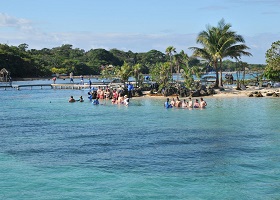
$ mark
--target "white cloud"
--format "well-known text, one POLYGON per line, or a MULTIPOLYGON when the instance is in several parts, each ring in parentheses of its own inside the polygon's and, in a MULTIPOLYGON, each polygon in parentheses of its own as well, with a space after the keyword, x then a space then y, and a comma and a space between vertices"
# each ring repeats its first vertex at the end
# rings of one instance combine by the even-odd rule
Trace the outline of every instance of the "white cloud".
POLYGON ((28 31, 28 32, 33 30, 32 23, 31 21, 26 19, 20 18, 18 18, 4 14, 5 13, 0 13, 0 27, 14 27, 12 28, 20 29, 22 31, 28 31))

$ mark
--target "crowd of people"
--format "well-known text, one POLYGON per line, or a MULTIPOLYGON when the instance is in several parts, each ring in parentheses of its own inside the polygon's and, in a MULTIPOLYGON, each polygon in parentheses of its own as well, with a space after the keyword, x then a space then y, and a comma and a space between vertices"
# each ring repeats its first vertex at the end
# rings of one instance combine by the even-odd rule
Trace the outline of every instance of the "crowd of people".
POLYGON ((180 100, 178 96, 177 97, 176 99, 174 98, 170 101, 168 97, 165 103, 164 102, 164 107, 167 108, 171 108, 175 107, 182 108, 190 108, 188 109, 197 108, 206 108, 207 104, 205 100, 202 98, 201 97, 199 102, 199 99, 195 99, 193 102, 191 96, 187 102, 185 98, 183 101, 180 100))
MULTIPOLYGON (((98 86, 97 90, 92 87, 90 83, 89 87, 90 85, 90 90, 88 93, 88 98, 92 103, 94 105, 98 105, 100 104, 100 100, 111 100, 112 105, 113 104, 119 104, 127 106, 129 105, 129 102, 132 97, 132 90, 134 89, 132 84, 129 83, 127 86, 127 96, 122 86, 117 89, 113 89, 108 87, 108 86, 104 87, 98 86)), ((203 98, 197 99, 193 100, 190 96, 187 102, 186 99, 180 100, 178 96, 177 95, 176 99, 174 98, 170 101, 168 97, 165 103, 164 102, 164 107, 167 108, 171 108, 175 107, 182 108, 190 108, 188 109, 197 108, 206 108, 207 104, 205 100, 203 98)), ((84 100, 82 96, 77 100, 75 100, 72 95, 69 100, 70 103, 78 101, 80 102, 84 102, 84 100)))
MULTIPOLYGON (((111 100, 111 103, 114 104, 119 104, 127 106, 129 105, 129 102, 132 97, 132 89, 131 87, 128 91, 128 95, 126 95, 124 90, 121 87, 117 89, 112 89, 107 86, 105 87, 100 87, 100 85, 96 91, 93 87, 88 93, 88 98, 92 103, 94 105, 98 105, 100 104, 100 100, 111 100)), ((69 100, 70 103, 78 101, 82 102, 84 101, 82 95, 79 100, 75 100, 72 95, 69 100)))
POLYGON ((112 89, 107 86, 104 88, 99 86, 97 90, 92 90, 89 92, 88 93, 90 101, 94 101, 93 102, 100 99, 100 100, 105 99, 110 99, 112 104, 122 104, 128 106, 129 104, 129 99, 133 97, 132 96, 128 91, 129 96, 126 95, 124 89, 120 87, 121 88, 116 89, 112 89))

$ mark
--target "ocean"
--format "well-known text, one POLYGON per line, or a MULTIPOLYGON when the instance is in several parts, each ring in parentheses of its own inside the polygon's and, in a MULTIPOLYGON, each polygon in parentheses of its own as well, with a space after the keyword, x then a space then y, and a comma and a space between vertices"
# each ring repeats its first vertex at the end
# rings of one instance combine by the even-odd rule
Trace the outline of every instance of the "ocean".
POLYGON ((242 97, 224 98, 204 97, 208 105, 206 109, 165 109, 163 106, 165 99, 161 98, 136 97, 131 99, 128 107, 120 105, 113 105, 108 101, 101 101, 102 105, 93 106, 87 98, 87 90, 36 89, 24 88, 18 91, 13 89, 0 90, 1 111, 0 116, 1 121, 0 130, 0 199, 7 200, 28 200, 115 199, 250 199, 280 199, 280 109, 279 98, 250 98, 242 97), (72 94, 75 98, 84 97, 85 102, 68 103, 68 99, 72 94))

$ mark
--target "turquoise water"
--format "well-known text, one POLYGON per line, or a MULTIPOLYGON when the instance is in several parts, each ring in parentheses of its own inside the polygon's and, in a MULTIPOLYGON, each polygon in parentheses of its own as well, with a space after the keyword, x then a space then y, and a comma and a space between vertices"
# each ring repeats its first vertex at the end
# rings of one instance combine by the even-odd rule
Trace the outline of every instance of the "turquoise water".
POLYGON ((280 147, 279 98, 229 98, 221 99, 210 97, 205 98, 208 104, 207 110, 167 109, 163 108, 164 99, 132 98, 130 107, 111 105, 109 101, 103 101, 105 105, 93 106, 87 99, 87 91, 77 90, 25 89, 19 90, 0 90, 1 111, 0 116, 1 121, 0 132, 0 199, 24 200, 59 199, 191 199, 280 199, 280 147), (72 94, 76 99, 83 94, 85 102, 68 103, 68 99, 72 94))

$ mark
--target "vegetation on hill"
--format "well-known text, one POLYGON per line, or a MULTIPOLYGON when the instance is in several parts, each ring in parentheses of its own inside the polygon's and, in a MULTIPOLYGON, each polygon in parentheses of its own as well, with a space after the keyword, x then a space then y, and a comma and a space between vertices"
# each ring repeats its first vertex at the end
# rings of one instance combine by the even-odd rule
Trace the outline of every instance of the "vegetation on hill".
POLYGON ((116 49, 107 50, 103 49, 91 49, 88 51, 78 48, 73 48, 72 44, 67 44, 49 49, 45 48, 39 50, 35 49, 28 49, 28 44, 21 44, 18 46, 10 46, 6 44, 0 44, 0 69, 5 68, 8 70, 13 78, 36 77, 49 77, 55 74, 64 74, 69 75, 72 71, 76 76, 83 75, 101 75, 105 77, 120 77, 124 82, 131 76, 135 77, 137 84, 140 85, 144 78, 144 74, 150 74, 160 87, 158 88, 168 88, 173 81, 172 73, 178 73, 185 79, 184 86, 190 88, 194 85, 193 74, 199 76, 204 73, 212 71, 216 73, 216 78, 215 87, 221 87, 223 83, 222 76, 218 76, 218 73, 234 71, 252 71, 257 72, 272 80, 279 80, 280 68, 280 56, 279 52, 280 46, 280 41, 273 43, 271 48, 266 52, 267 65, 257 64, 249 64, 241 61, 241 56, 251 56, 251 53, 247 51, 249 49, 246 45, 243 37, 230 29, 232 25, 225 23, 223 18, 216 27, 207 26, 205 31, 198 33, 197 42, 202 47, 190 47, 189 49, 193 50, 193 55, 189 56, 184 51, 176 52, 176 48, 172 46, 167 47, 164 53, 154 49, 147 52, 136 53, 131 51, 124 51, 116 49))
MULTIPOLYGON (((0 69, 5 68, 10 71, 12 78, 35 77, 48 77, 54 74, 68 74, 72 72, 77 75, 101 75, 102 70, 108 66, 113 66, 119 69, 125 62, 130 66, 138 64, 142 67, 140 71, 143 74, 150 74, 157 64, 162 64, 166 62, 170 62, 170 57, 165 53, 155 50, 151 50, 147 52, 137 53, 130 51, 126 52, 118 49, 112 49, 108 51, 104 49, 93 49, 86 51, 82 49, 76 48, 69 44, 65 44, 61 46, 52 48, 51 49, 45 48, 39 50, 35 49, 28 49, 28 44, 21 44, 18 46, 10 46, 6 44, 0 44, 0 69)), ((192 56, 188 59, 188 65, 191 67, 195 66, 199 67, 205 71, 212 71, 213 69, 210 63, 192 56)), ((234 71, 236 67, 235 61, 225 60, 222 66, 222 71, 234 71)), ((264 70, 265 65, 255 64, 249 64, 249 68, 252 70, 264 70)), ((176 73, 175 68, 172 73, 176 73)))

